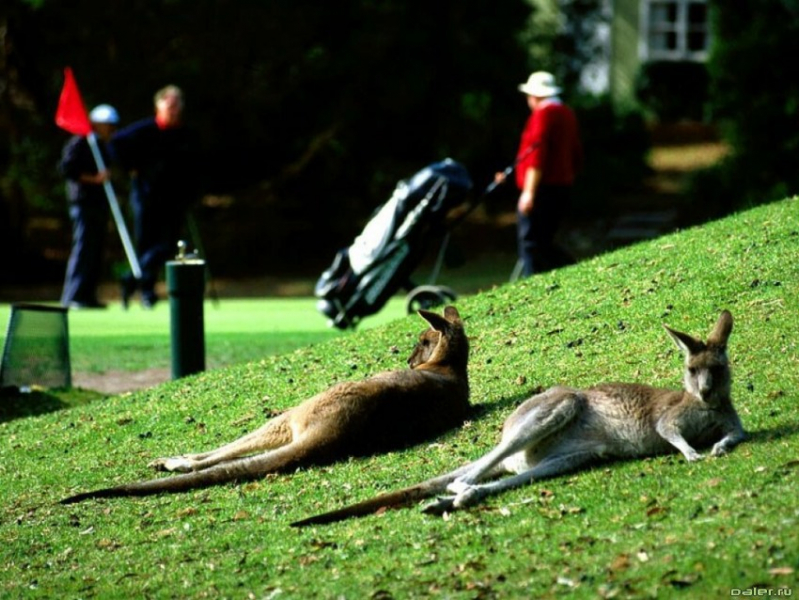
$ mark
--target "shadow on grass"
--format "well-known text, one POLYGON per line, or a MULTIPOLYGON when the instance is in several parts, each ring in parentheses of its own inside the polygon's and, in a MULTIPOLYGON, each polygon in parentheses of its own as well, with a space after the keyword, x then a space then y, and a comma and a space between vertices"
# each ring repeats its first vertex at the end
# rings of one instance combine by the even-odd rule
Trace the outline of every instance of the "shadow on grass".
POLYGON ((102 399, 103 395, 93 391, 76 389, 53 389, 43 390, 35 389, 29 392, 22 392, 18 387, 5 387, 0 389, 0 424, 18 419, 37 416, 66 409, 97 400, 102 399))
POLYGON ((760 443, 774 441, 799 435, 799 423, 792 423, 769 428, 765 428, 752 431, 747 430, 748 437, 744 443, 760 443))
POLYGON ((494 401, 475 404, 472 405, 470 417, 476 420, 498 412, 504 414, 503 421, 517 408, 525 401, 533 396, 545 391, 546 388, 540 387, 529 389, 531 390, 508 396, 504 396, 494 401))
POLYGON ((0 389, 0 422, 6 422, 21 418, 29 417, 57 411, 69 406, 57 396, 48 392, 36 391, 25 393, 14 387, 0 389))

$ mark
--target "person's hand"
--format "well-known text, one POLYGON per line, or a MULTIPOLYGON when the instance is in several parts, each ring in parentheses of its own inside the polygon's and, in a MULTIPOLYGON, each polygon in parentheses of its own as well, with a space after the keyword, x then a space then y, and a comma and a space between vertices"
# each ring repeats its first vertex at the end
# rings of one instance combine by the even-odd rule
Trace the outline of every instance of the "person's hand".
POLYGON ((517 206, 518 211, 524 215, 528 215, 532 212, 534 201, 532 192, 524 191, 520 194, 517 206))
POLYGON ((495 184, 499 185, 505 182, 506 178, 506 176, 504 172, 497 172, 496 174, 495 172, 494 180, 495 184))
POLYGON ((84 174, 80 176, 80 181, 85 184, 94 185, 102 185, 106 181, 110 179, 110 172, 106 169, 95 174, 84 174))

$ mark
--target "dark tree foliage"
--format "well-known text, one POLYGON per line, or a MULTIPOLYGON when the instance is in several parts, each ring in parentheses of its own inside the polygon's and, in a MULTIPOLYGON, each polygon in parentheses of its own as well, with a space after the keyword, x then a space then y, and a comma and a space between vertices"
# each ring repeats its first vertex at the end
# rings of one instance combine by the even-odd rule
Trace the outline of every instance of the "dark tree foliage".
POLYGON ((528 74, 527 53, 519 42, 518 30, 525 26, 531 9, 525 0, 442 0, 434 2, 407 2, 403 0, 339 0, 331 3, 306 0, 115 0, 6 0, 0 8, 0 206, 8 231, 24 231, 29 210, 49 211, 66 221, 62 185, 54 166, 67 135, 52 123, 66 65, 72 67, 87 106, 107 101, 119 108, 124 124, 152 114, 152 93, 169 82, 181 86, 186 94, 186 119, 199 132, 205 159, 196 169, 206 191, 235 197, 235 207, 212 217, 240 235, 225 247, 228 263, 292 245, 300 252, 315 252, 355 231, 375 206, 384 201, 398 180, 447 155, 467 165, 476 182, 485 183, 496 169, 511 160, 526 109, 515 87, 528 74), (272 234, 258 233, 259 220, 278 230, 268 246, 256 245, 272 234), (314 247, 297 243, 297 232, 314 232, 314 247))
POLYGON ((573 88, 578 84, 583 68, 604 53, 603 42, 597 35, 597 31, 604 25, 609 25, 610 16, 606 10, 607 4, 602 0, 558 0, 558 5, 563 17, 563 28, 556 36, 553 45, 553 57, 557 64, 555 68, 568 88, 573 88))
POLYGON ((530 51, 533 70, 547 70, 555 74, 569 96, 573 96, 579 90, 584 69, 589 65, 604 58, 607 52, 605 46, 607 42, 600 33, 610 25, 611 15, 608 3, 603 0, 552 0, 556 12, 539 20, 537 13, 532 16, 530 25, 521 33, 521 38, 530 51))
POLYGON ((713 119, 722 124, 724 137, 732 146, 733 155, 714 171, 702 174, 696 181, 695 192, 705 202, 722 209, 774 200, 799 192, 799 63, 793 58, 799 54, 799 3, 794 0, 737 0, 733 2, 714 0, 711 5, 711 17, 715 40, 708 66, 710 77, 710 100, 713 119))
POLYGON ((705 117, 705 106, 708 96, 708 74, 704 63, 689 61, 656 61, 643 64, 636 80, 636 96, 642 106, 660 122, 677 122, 685 119, 701 122, 705 117), (674 91, 680 89, 680 94, 674 91))
MULTIPOLYGON (((266 261, 272 269, 275 256, 325 256, 357 233, 374 208, 386 200, 399 179, 448 156, 463 163, 472 174, 478 195, 497 170, 511 163, 528 110, 517 88, 532 68, 552 68, 566 85, 566 98, 575 99, 578 66, 591 57, 591 46, 580 42, 601 18, 598 0, 561 0, 567 29, 547 38, 553 62, 532 65, 521 32, 530 25, 531 8, 527 0, 438 0, 430 3, 401 0, 236 0, 114 0, 5 0, 0 7, 0 229, 0 241, 12 249, 41 249, 40 240, 26 239, 29 213, 44 211, 61 218, 61 248, 68 247, 69 237, 62 183, 54 167, 67 135, 53 123, 65 65, 73 68, 87 107, 105 101, 118 107, 124 124, 152 114, 152 94, 167 83, 177 84, 186 91, 186 120, 199 132, 204 159, 195 172, 206 192, 234 201, 223 209, 204 207, 199 220, 215 227, 205 246, 227 273, 266 261)), ((631 180, 629 155, 643 152, 618 133, 619 117, 594 103, 581 108, 589 165, 584 178, 592 209, 601 207, 601 199, 618 179, 631 180), (609 160, 628 165, 623 171, 607 164, 609 160), (624 149, 612 145, 624 139, 624 149)), ((513 207, 512 189, 487 200, 488 209, 513 207)))
POLYGON ((210 189, 225 191, 264 181, 285 185, 308 201, 329 204, 331 194, 363 195, 403 174, 449 155, 481 170, 515 135, 515 83, 526 74, 525 52, 514 41, 514 28, 522 26, 529 10, 522 0, 488 4, 483 0, 453 0, 428 3, 385 0, 341 0, 336 2, 239 0, 233 4, 216 0, 119 0, 114 2, 41 0, 36 3, 12 0, 4 18, 13 47, 1 77, 13 77, 29 101, 23 108, 3 97, 4 112, 12 111, 29 132, 38 124, 37 141, 45 147, 64 138, 51 126, 64 66, 72 65, 87 104, 107 101, 117 106, 126 122, 152 113, 152 92, 167 83, 176 83, 186 90, 188 119, 200 130, 209 161, 201 171, 210 189))

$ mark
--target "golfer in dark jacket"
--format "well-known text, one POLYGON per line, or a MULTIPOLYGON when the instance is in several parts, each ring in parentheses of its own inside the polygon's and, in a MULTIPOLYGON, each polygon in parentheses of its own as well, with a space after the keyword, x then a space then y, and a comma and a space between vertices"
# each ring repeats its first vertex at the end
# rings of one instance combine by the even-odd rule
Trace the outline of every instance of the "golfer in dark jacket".
MULTIPOLYGON (((72 243, 61 300, 62 305, 72 308, 105 308, 96 295, 102 274, 103 252, 109 214, 109 207, 103 184, 109 177, 109 172, 105 170, 99 172, 86 137, 81 135, 75 135, 67 142, 63 149, 59 170, 66 179, 66 193, 69 203, 69 212, 72 223, 72 243)), ((118 113, 112 106, 104 104, 96 107, 90 112, 89 118, 98 140, 98 146, 107 165, 108 161, 106 145, 119 121, 118 113)))
MULTIPOLYGON (((111 140, 111 152, 118 164, 131 173, 131 202, 134 218, 134 233, 143 276, 140 283, 142 305, 146 308, 152 307, 156 301, 155 284, 165 262, 176 254, 177 244, 187 211, 198 195, 196 166, 196 143, 193 133, 182 125, 183 95, 178 87, 169 85, 155 93, 155 116, 141 120, 119 131, 111 140)), ((137 283, 132 274, 127 274, 122 281, 122 304, 127 307, 130 297, 135 291, 137 283)))

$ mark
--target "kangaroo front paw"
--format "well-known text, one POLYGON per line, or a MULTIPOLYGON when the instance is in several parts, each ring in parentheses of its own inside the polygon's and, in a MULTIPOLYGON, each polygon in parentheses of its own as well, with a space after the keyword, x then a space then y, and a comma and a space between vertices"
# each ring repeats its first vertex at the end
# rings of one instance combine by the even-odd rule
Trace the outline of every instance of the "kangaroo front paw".
POLYGON ((692 450, 691 452, 687 452, 685 455, 686 460, 690 462, 694 462, 701 461, 704 457, 704 456, 695 451, 692 450))
POLYGON ((728 453, 728 449, 726 445, 721 443, 718 443, 713 446, 711 453, 712 456, 717 457, 722 456, 728 453))
POLYGON ((193 464, 189 459, 182 457, 172 457, 170 458, 159 458, 149 463, 148 466, 158 471, 183 472, 189 472, 193 470, 193 464))

